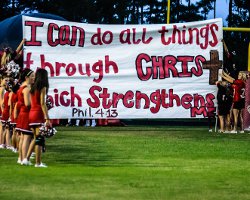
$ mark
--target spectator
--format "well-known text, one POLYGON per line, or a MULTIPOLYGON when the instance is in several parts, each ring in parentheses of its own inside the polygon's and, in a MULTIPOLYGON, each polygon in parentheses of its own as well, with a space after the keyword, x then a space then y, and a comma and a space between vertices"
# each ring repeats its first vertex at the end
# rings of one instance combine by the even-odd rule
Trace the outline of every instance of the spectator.
POLYGON ((222 133, 226 131, 227 133, 230 129, 230 112, 232 104, 232 95, 230 87, 231 87, 229 83, 225 81, 217 81, 216 84, 218 88, 217 98, 218 106, 218 114, 220 126, 219 132, 222 133))
POLYGON ((233 89, 233 116, 234 120, 233 131, 232 129, 231 133, 237 133, 238 119, 239 116, 240 120, 240 124, 241 128, 240 133, 244 133, 243 124, 243 110, 245 106, 245 87, 246 75, 244 72, 240 71, 238 75, 238 79, 236 79, 236 80, 229 75, 227 74, 223 71, 222 74, 222 78, 223 78, 234 85, 232 85, 233 89))
POLYGON ((94 127, 96 126, 96 120, 94 119, 93 118, 90 122, 90 119, 86 119, 86 122, 85 127, 91 127, 89 126, 94 127), (91 121, 91 125, 90 123, 91 121))

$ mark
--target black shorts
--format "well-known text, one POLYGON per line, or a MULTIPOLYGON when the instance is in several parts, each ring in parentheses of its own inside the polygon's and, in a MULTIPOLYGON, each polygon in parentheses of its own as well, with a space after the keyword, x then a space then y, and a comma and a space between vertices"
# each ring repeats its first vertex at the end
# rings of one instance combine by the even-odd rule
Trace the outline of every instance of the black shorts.
POLYGON ((28 135, 33 136, 33 132, 30 132, 22 131, 20 132, 24 135, 28 135))
POLYGON ((245 108, 245 100, 244 99, 237 102, 234 102, 233 105, 233 109, 237 109, 240 110, 245 108))
POLYGON ((218 115, 228 115, 230 112, 230 107, 229 107, 225 105, 218 105, 218 115))

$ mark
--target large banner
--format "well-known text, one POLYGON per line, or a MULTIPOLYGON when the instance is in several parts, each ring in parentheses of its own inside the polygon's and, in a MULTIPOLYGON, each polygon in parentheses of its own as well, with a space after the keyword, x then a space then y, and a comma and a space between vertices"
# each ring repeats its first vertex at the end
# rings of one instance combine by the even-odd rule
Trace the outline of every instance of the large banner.
POLYGON ((26 40, 24 56, 24 66, 32 69, 43 68, 47 70, 49 74, 50 89, 48 95, 53 104, 53 108, 48 111, 51 118, 204 118, 216 112, 216 94, 217 90, 215 83, 218 78, 218 71, 222 66, 223 55, 222 34, 222 19, 217 19, 197 22, 176 24, 132 25, 106 25, 78 23, 44 19, 23 16, 23 35, 26 40))

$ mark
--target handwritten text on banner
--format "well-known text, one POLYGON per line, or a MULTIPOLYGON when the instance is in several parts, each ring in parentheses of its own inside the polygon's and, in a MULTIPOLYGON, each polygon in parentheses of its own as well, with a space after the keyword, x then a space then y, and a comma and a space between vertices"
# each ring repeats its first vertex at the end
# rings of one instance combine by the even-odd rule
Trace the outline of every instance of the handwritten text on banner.
POLYGON ((26 39, 24 57, 24 66, 35 70, 40 67, 46 69, 49 74, 50 89, 48 94, 53 103, 53 107, 49 112, 51 118, 201 118, 206 117, 211 113, 215 112, 216 102, 216 88, 214 84, 218 77, 218 70, 222 64, 222 20, 218 19, 196 22, 175 24, 135 25, 102 25, 78 23, 23 16, 23 34, 26 39))

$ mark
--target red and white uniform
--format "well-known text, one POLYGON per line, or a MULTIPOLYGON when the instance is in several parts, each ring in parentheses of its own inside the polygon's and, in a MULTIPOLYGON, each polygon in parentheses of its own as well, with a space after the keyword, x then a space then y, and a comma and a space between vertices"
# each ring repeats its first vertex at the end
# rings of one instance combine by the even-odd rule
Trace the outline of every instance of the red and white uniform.
POLYGON ((23 86, 21 87, 20 87, 17 93, 18 97, 18 101, 17 103, 20 110, 17 121, 16 130, 18 130, 24 133, 31 134, 32 134, 32 131, 30 130, 29 123, 29 107, 25 106, 23 93, 23 89, 27 86, 23 86))
POLYGON ((40 91, 36 91, 32 94, 31 95, 31 107, 29 115, 29 125, 32 126, 38 126, 42 125, 45 121, 44 117, 44 113, 43 113, 40 100, 40 95, 41 95, 40 91))
MULTIPOLYGON (((0 117, 2 117, 2 109, 0 105, 0 117)), ((0 87, 4 87, 2 86, 0 86, 0 87)))
POLYGON ((15 104, 16 104, 18 100, 18 96, 17 93, 12 93, 11 100, 10 100, 12 105, 11 116, 10 115, 11 119, 10 124, 16 125, 16 121, 18 120, 14 119, 14 110, 15 104))
POLYGON ((9 96, 9 92, 7 90, 4 95, 4 100, 3 105, 4 103, 4 108, 2 112, 2 114, 1 121, 3 122, 7 122, 9 119, 9 109, 10 107, 8 105, 9 96))
POLYGON ((233 101, 233 102, 237 102, 241 101, 245 99, 245 84, 243 80, 239 79, 238 79, 234 81, 232 86, 234 90, 233 101))

